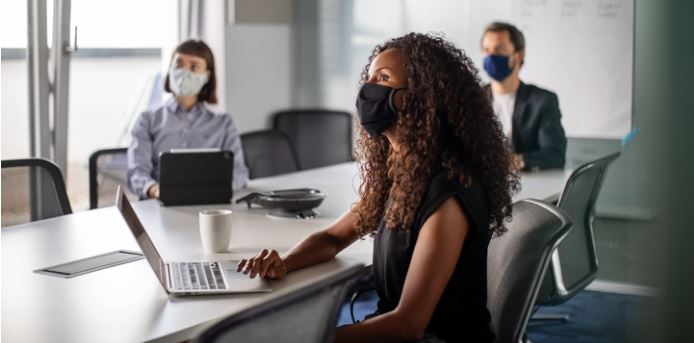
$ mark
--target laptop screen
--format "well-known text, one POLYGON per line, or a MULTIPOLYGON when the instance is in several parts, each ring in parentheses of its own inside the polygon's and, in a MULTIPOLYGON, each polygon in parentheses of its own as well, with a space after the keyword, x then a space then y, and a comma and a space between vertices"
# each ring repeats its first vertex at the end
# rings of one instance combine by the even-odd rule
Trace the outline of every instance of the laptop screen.
POLYGON ((116 205, 129 227, 142 251, 161 283, 165 290, 167 289, 165 282, 165 267, 164 262, 136 214, 127 198, 124 194, 120 186, 117 188, 116 205))

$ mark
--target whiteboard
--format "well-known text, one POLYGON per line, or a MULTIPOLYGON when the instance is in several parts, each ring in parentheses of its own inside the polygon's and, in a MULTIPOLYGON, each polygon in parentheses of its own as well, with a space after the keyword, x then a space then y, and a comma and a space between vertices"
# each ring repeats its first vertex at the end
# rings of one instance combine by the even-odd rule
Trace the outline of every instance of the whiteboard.
POLYGON ((513 21, 524 34, 526 39, 526 51, 525 62, 521 70, 521 80, 558 93, 562 122, 568 137, 622 139, 631 129, 634 38, 634 0, 514 0, 511 8, 513 21))

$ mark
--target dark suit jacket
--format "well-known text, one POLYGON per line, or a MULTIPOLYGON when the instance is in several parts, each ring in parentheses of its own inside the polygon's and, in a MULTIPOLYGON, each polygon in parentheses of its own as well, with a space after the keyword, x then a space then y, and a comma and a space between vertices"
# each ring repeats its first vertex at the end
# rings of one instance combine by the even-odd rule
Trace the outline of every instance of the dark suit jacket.
MULTIPOLYGON (((556 94, 547 90, 521 82, 520 86, 516 94, 512 123, 512 143, 514 152, 523 156, 525 170, 532 170, 558 168, 564 168, 567 142, 564 130, 561 123, 561 114, 556 94)), ((491 98, 491 88, 487 85, 488 90, 491 98)))

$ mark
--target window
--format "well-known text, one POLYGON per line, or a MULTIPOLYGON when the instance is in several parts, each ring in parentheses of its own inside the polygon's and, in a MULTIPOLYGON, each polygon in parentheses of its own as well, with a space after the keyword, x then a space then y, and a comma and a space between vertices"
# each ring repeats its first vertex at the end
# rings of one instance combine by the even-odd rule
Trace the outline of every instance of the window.
MULTIPOLYGON (((124 145, 128 143, 130 124, 150 101, 153 90, 160 88, 157 77, 162 68, 162 47, 170 45, 176 38, 175 2, 160 0, 141 1, 133 0, 105 1, 85 0, 71 0, 71 26, 78 26, 78 49, 72 56, 70 65, 67 188, 74 211, 88 208, 87 158, 93 151, 104 148, 124 145)), ((28 78, 25 52, 27 41, 27 16, 26 1, 9 1, 3 3, 1 26, 2 32, 2 159, 29 157, 28 90, 28 78)), ((48 40, 50 45, 52 28, 52 1, 48 1, 48 40)))

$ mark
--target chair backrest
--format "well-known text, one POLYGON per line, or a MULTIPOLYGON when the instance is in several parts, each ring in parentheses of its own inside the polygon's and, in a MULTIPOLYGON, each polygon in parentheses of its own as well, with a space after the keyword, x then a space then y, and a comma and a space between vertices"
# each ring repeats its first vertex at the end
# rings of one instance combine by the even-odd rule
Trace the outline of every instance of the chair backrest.
POLYGON ((105 203, 112 206, 112 199, 115 197, 117 186, 122 185, 123 189, 127 189, 127 148, 122 147, 118 148, 113 148, 98 150, 91 154, 89 160, 89 195, 90 209, 94 209, 98 207, 100 198, 106 199, 105 203))
POLYGON ((580 166, 571 174, 556 205, 568 213, 574 224, 574 228, 554 253, 550 270, 546 276, 538 298, 538 304, 549 305, 563 302, 585 287, 596 278, 598 270, 598 262, 593 230, 594 209, 608 169, 612 162, 620 156, 618 152, 580 166))
POLYGON ((59 216, 72 213, 64 182, 63 176, 59 168, 53 163, 47 160, 38 158, 2 160, 2 227, 59 216))
POLYGON ((352 153, 352 119, 349 112, 316 109, 311 110, 291 110, 275 113, 273 117, 273 128, 286 134, 296 152, 299 166, 302 170, 346 162, 353 160, 352 153))
POLYGON ((249 175, 251 179, 270 176, 298 171, 299 169, 296 159, 296 155, 288 138, 284 133, 274 130, 263 130, 242 134, 240 137, 242 143, 245 161, 249 171, 249 175))
POLYGON ((339 311, 348 290, 357 278, 362 274, 364 269, 364 265, 354 265, 316 283, 279 297, 256 307, 231 316, 215 324, 202 333, 195 341, 200 343, 241 342, 253 343, 258 342, 327 342, 331 341, 336 324, 339 311))
POLYGON ((522 200, 513 205, 511 222, 507 223, 508 231, 501 236, 492 238, 489 245, 487 272, 487 305, 492 317, 492 329, 496 337, 496 342, 515 343, 520 342, 532 310, 542 278, 549 264, 551 254, 557 245, 567 234, 571 228, 571 222, 568 216, 561 210, 552 205, 536 200, 522 200))

